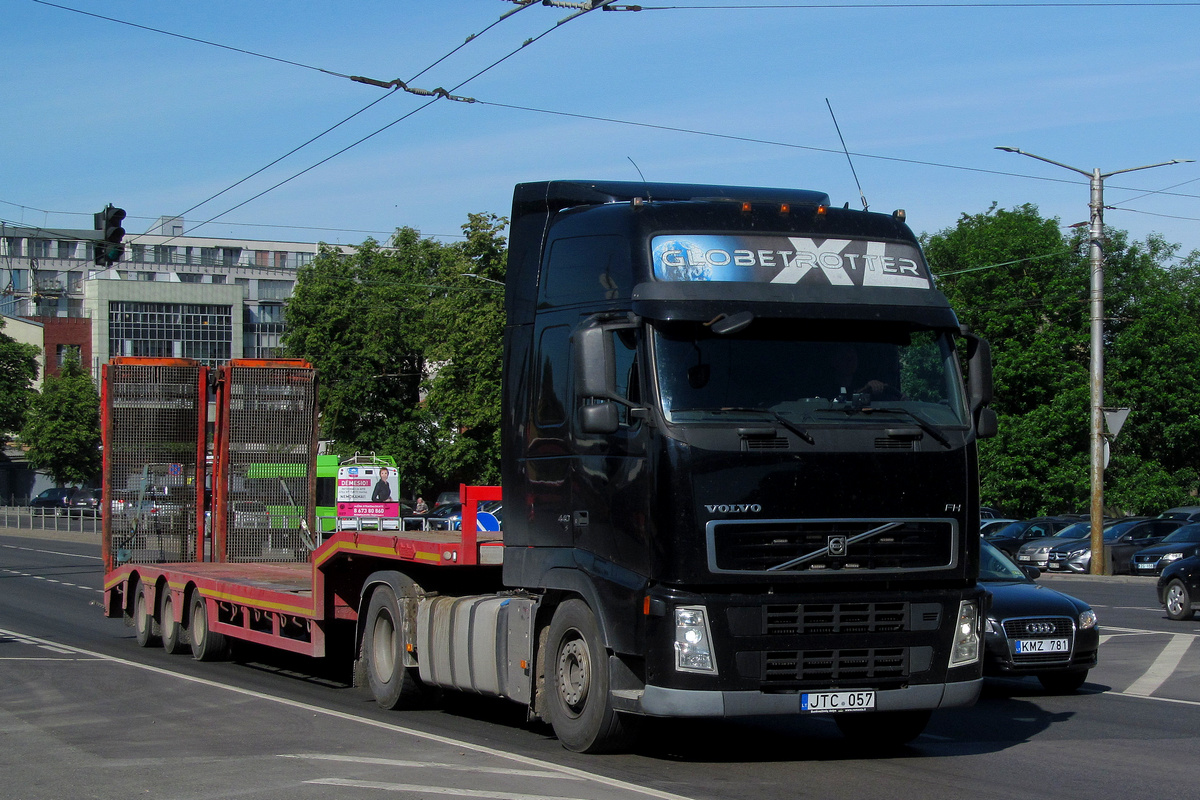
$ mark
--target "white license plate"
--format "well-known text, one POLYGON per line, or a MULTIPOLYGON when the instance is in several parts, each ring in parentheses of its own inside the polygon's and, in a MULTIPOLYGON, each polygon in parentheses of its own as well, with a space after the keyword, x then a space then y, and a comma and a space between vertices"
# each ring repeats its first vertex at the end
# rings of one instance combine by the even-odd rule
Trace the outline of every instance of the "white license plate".
POLYGON ((1068 639, 1050 639, 1016 640, 1015 645, 1015 652, 1019 654, 1038 653, 1052 653, 1069 652, 1070 644, 1068 639))
POLYGON ((1153 562, 1137 563, 1136 568, 1145 570, 1154 569, 1155 565, 1153 562))
POLYGON ((1018 558, 1019 561, 1032 561, 1033 559, 1031 556, 1027 555, 1019 555, 1018 558))
POLYGON ((801 695, 801 711, 815 713, 835 713, 875 709, 875 693, 872 689, 867 691, 850 691, 805 693, 801 695))

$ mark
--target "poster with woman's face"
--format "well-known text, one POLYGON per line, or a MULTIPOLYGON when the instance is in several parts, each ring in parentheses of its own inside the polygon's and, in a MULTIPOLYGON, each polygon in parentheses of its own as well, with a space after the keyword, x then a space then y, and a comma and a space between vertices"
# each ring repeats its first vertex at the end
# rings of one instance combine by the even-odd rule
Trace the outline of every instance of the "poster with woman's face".
POLYGON ((337 483, 337 513, 339 517, 399 517, 399 486, 396 471, 388 467, 366 466, 344 466, 339 468, 337 483))

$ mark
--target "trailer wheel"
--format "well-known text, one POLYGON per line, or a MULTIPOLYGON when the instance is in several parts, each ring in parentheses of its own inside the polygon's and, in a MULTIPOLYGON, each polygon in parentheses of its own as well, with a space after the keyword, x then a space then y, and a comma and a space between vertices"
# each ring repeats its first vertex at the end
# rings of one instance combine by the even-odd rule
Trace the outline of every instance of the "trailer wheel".
POLYGON ((608 654, 600 638, 598 625, 591 611, 583 600, 571 599, 559 606, 553 616, 548 635, 545 667, 548 715, 549 721, 561 743, 569 750, 588 753, 614 752, 627 748, 636 737, 640 718, 623 715, 614 710, 609 689, 608 654))
POLYGON ((405 616, 392 586, 380 585, 372 592, 367 612, 361 653, 365 664, 369 686, 378 705, 387 710, 413 708, 423 705, 427 700, 428 691, 421 682, 415 668, 405 666, 404 661, 407 643, 405 639, 405 616))
POLYGON ((160 627, 153 614, 153 605, 148 596, 148 589, 145 583, 139 583, 134 602, 133 614, 136 639, 139 646, 146 648, 160 644, 160 627))
POLYGON ((160 615, 161 619, 160 623, 161 637, 164 649, 168 654, 175 655, 183 653, 185 649, 182 625, 174 619, 174 613, 173 609, 174 601, 169 590, 164 595, 160 615))
POLYGON ((194 659, 198 661, 213 661, 223 659, 228 654, 228 644, 224 635, 210 630, 208 625, 207 614, 207 606, 205 600, 197 591, 192 596, 189 628, 191 651, 194 659))

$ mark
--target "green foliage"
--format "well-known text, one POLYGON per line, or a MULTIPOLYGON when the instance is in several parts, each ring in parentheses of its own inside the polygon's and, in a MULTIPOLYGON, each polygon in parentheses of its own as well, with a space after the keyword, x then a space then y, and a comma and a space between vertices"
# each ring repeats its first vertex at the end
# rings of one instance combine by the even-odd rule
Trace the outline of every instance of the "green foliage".
POLYGON ((47 376, 41 392, 30 402, 25 425, 20 434, 22 443, 28 447, 27 458, 34 467, 46 471, 57 484, 98 482, 101 470, 99 398, 92 380, 82 369, 77 358, 66 359, 59 376, 47 376))
MULTIPOLYGON (((926 252, 941 287, 963 320, 992 343, 1000 436, 980 444, 981 484, 984 499, 1017 516, 1087 510, 1090 493, 1089 291, 1090 270, 1085 239, 1061 234, 1058 220, 1041 218, 1035 206, 1025 205, 1008 211, 994 207, 979 215, 964 215, 955 227, 925 238, 926 252)), ((1194 390, 1200 378, 1200 336, 1194 323, 1200 310, 1200 271, 1197 254, 1180 266, 1170 266, 1175 249, 1153 236, 1144 243, 1130 243, 1123 232, 1107 228, 1105 247, 1105 407, 1132 407, 1130 418, 1115 444, 1105 483, 1106 505, 1112 510, 1151 514, 1195 497, 1200 459, 1200 398, 1194 390)))
POLYGON ((320 381, 321 432, 341 455, 372 452, 395 457, 403 493, 409 495, 456 487, 458 483, 497 483, 499 478, 499 383, 503 319, 502 287, 467 274, 503 282, 505 258, 503 219, 488 215, 469 215, 464 242, 449 244, 421 238, 414 229, 400 228, 388 249, 369 239, 348 258, 327 246, 299 273, 295 293, 286 306, 287 331, 284 343, 289 355, 308 359, 318 370, 320 381))
POLYGON ((35 393, 31 387, 38 374, 37 360, 38 350, 35 346, 16 341, 2 332, 5 324, 0 317, 0 446, 6 445, 10 433, 20 430, 23 424, 28 406, 35 393))

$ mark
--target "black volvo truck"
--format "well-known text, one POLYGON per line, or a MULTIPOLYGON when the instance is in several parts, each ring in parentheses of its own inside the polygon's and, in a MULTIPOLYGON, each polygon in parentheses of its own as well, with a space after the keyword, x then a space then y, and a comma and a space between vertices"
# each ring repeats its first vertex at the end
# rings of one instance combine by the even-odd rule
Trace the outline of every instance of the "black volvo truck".
POLYGON ((976 439, 995 434, 989 347, 959 324, 903 217, 830 207, 827 194, 803 190, 591 181, 548 181, 515 187, 506 293, 503 424, 503 584, 528 602, 533 707, 571 750, 602 751, 624 746, 642 718, 832 714, 846 736, 900 743, 920 735, 933 709, 971 705, 980 691, 982 590, 977 586, 979 501, 976 439))

